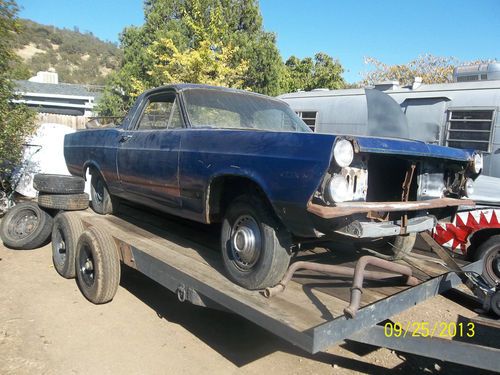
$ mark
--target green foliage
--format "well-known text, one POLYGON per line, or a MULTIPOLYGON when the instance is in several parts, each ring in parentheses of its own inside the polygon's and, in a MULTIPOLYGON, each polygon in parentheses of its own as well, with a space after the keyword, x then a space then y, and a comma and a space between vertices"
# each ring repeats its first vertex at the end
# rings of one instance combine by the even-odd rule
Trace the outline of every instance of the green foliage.
MULTIPOLYGON (((158 41, 154 41, 147 50, 147 54, 154 62, 153 69, 148 72, 148 82, 153 86, 160 86, 168 83, 181 82, 188 82, 242 88, 244 80, 243 78, 248 69, 248 62, 242 59, 238 60, 234 58, 238 48, 222 41, 227 33, 227 26, 223 20, 223 9, 219 4, 209 10, 208 22, 206 25, 200 2, 197 0, 192 2, 192 6, 189 13, 186 12, 183 16, 184 21, 193 38, 190 46, 182 51, 177 48, 172 38, 162 38, 158 41)), ((136 89, 135 94, 140 94, 145 88, 142 81, 135 81, 136 89)))
POLYGON ((345 84, 341 76, 343 70, 339 62, 324 53, 318 53, 313 59, 307 58, 302 60, 292 57, 289 64, 285 66, 276 45, 276 36, 272 33, 264 31, 260 12, 257 0, 146 0, 144 5, 145 21, 143 26, 126 28, 121 35, 121 42, 124 58, 120 69, 109 77, 103 96, 97 108, 101 115, 121 115, 132 103, 141 90, 163 84, 178 82, 205 83, 234 87, 242 87, 249 90, 273 96, 284 92, 321 87, 340 88, 345 84))
MULTIPOLYGON (((18 9, 17 4, 12 0, 0 0, 0 174, 3 176, 10 172, 10 167, 19 161, 22 149, 22 144, 27 136, 34 130, 34 113, 23 105, 13 104, 11 99, 14 99, 13 86, 11 79, 13 70, 12 69, 17 59, 13 49, 13 38, 19 30, 19 25, 16 16, 18 9)), ((1 182, 2 187, 6 186, 2 176, 1 182)))
POLYGON ((339 62, 335 60, 327 54, 320 52, 315 55, 314 59, 307 57, 301 60, 292 55, 285 63, 286 72, 287 92, 293 92, 299 90, 309 91, 316 88, 339 89, 345 87, 345 82, 342 76, 344 70, 339 62))
POLYGON ((90 32, 82 33, 74 30, 60 29, 53 26, 45 26, 29 20, 17 20, 21 27, 13 41, 15 50, 20 51, 36 48, 35 53, 27 58, 23 63, 19 64, 14 73, 13 77, 17 79, 25 79, 35 75, 37 71, 43 71, 53 67, 58 73, 61 82, 70 83, 93 84, 100 85, 104 84, 108 74, 119 67, 122 57, 122 52, 114 43, 101 41, 90 32))
POLYGON ((262 30, 262 19, 256 0, 145 0, 145 22, 143 26, 126 28, 121 36, 124 59, 120 70, 110 78, 98 107, 101 115, 117 114, 119 108, 128 108, 140 89, 152 87, 160 82, 164 84, 179 81, 186 81, 217 84, 233 87, 243 87, 257 92, 274 95, 284 91, 280 84, 283 63, 275 43, 275 36, 262 30), (161 56, 164 60, 158 61, 161 56))
POLYGON ((425 54, 405 64, 393 65, 386 64, 374 58, 370 57, 365 58, 365 64, 373 66, 372 70, 366 73, 363 80, 363 84, 370 85, 379 82, 391 80, 398 80, 401 85, 409 85, 413 83, 415 77, 422 77, 422 82, 427 84, 432 83, 444 83, 452 81, 452 75, 454 67, 458 64, 458 60, 452 57, 440 57, 429 54, 425 54))

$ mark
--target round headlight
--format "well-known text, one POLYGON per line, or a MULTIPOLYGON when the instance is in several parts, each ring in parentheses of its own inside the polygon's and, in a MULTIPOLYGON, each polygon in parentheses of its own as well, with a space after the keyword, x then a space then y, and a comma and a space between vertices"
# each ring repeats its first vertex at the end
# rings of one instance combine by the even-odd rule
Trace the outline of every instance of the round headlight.
POLYGON ((474 181, 470 178, 469 177, 466 181, 465 186, 465 192, 466 196, 470 198, 473 193, 474 193, 474 181))
POLYGON ((347 167, 352 163, 354 156, 354 149, 351 142, 345 139, 341 139, 335 143, 334 150, 334 158, 338 166, 343 167, 347 167))
POLYGON ((481 154, 475 153, 473 159, 473 167, 474 171, 476 174, 480 173, 483 168, 483 157, 481 154))
POLYGON ((330 198, 333 202, 332 203, 338 202, 342 202, 352 200, 352 193, 349 188, 349 184, 346 178, 339 174, 335 174, 330 180, 328 186, 328 193, 330 198))

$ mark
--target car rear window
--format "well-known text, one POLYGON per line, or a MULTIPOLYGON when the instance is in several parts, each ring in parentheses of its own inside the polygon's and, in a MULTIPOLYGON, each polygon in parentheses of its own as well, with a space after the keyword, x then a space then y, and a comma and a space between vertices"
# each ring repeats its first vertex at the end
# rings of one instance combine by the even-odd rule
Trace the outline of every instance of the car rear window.
POLYGON ((290 108, 287 104, 274 99, 242 92, 220 91, 213 89, 188 89, 183 92, 187 112, 191 126, 201 128, 233 128, 238 129, 295 132, 312 132, 309 128, 290 108))

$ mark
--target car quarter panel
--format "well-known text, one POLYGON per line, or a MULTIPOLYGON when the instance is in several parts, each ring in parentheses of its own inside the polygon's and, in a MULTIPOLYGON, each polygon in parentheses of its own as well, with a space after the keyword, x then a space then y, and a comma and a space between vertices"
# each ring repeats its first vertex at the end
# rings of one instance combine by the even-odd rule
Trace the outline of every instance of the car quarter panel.
POLYGON ((180 151, 180 183, 183 211, 190 211, 195 219, 204 221, 208 186, 213 179, 220 176, 240 176, 248 178, 260 186, 273 206, 279 217, 286 221, 292 215, 285 215, 283 211, 287 206, 297 207, 305 213, 308 201, 318 187, 329 165, 335 136, 306 133, 295 133, 215 129, 187 129, 182 133, 180 151))

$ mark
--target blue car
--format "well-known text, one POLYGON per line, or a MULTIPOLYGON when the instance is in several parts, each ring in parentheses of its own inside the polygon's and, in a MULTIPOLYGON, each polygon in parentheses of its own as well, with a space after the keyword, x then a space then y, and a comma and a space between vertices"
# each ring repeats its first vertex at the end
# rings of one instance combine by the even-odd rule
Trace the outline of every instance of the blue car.
POLYGON ((221 223, 221 247, 223 261, 229 277, 237 283, 249 289, 259 289, 278 284, 287 269, 295 245, 307 240, 348 238, 361 243, 377 243, 391 249, 397 254, 406 254, 413 246, 416 233, 434 228, 437 220, 452 216, 458 206, 473 203, 465 199, 482 168, 482 156, 471 151, 443 147, 402 139, 360 137, 345 135, 315 134, 283 101, 246 91, 192 84, 178 84, 150 90, 140 95, 120 127, 89 129, 65 136, 64 154, 69 171, 74 175, 85 177, 88 171, 91 176, 92 209, 101 214, 112 214, 121 198, 201 223, 221 223))

